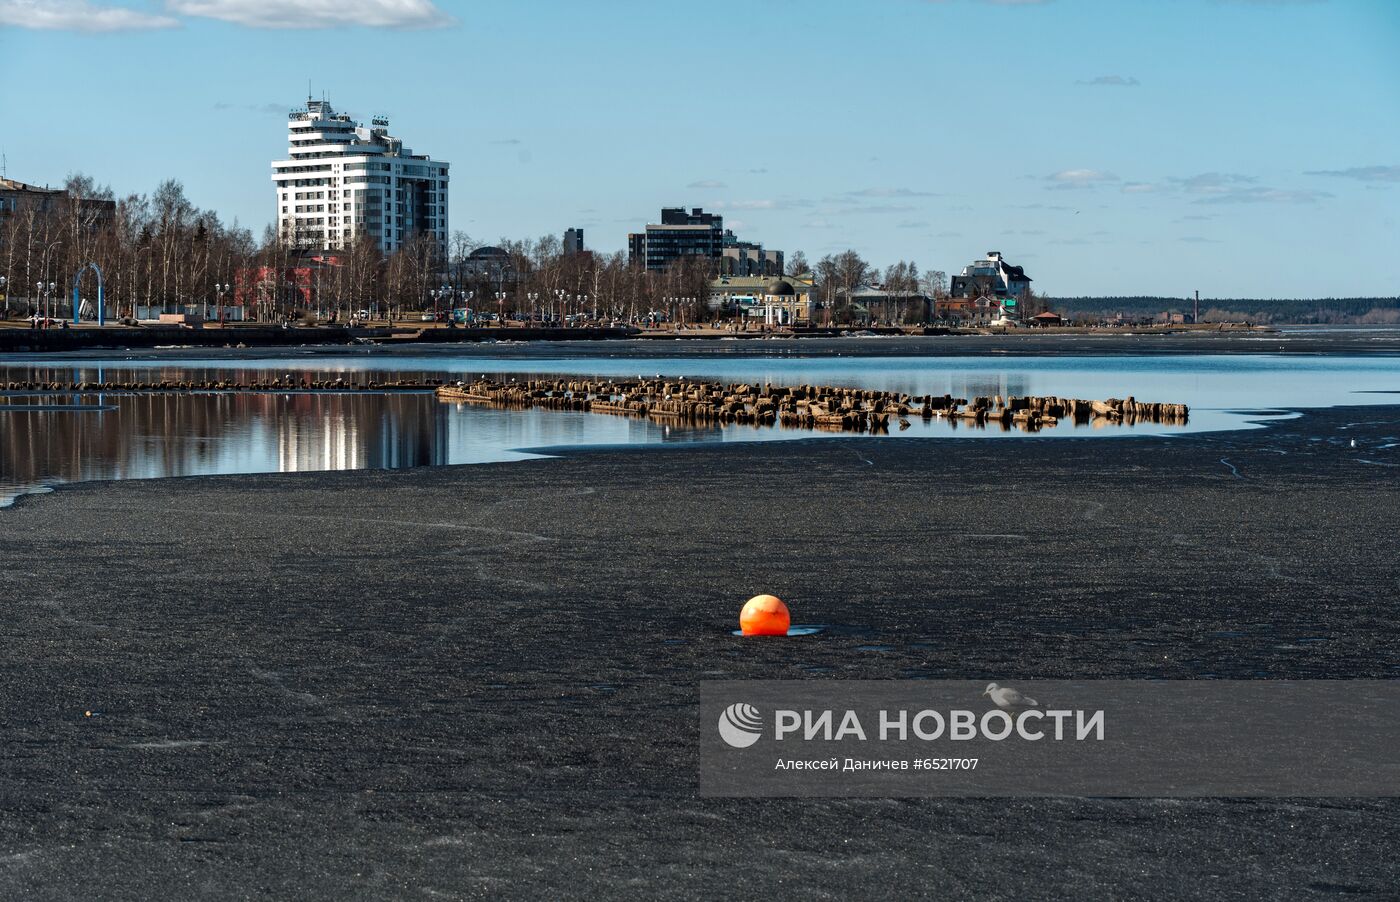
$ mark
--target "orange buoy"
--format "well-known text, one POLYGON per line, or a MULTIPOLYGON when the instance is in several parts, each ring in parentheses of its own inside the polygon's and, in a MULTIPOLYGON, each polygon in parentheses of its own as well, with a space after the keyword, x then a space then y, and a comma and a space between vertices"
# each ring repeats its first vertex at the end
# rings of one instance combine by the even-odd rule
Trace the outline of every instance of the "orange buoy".
POLYGON ((785 604, 775 596, 767 594, 760 594, 750 599, 743 607, 740 617, 741 632, 745 636, 756 636, 787 635, 790 625, 790 614, 785 604))

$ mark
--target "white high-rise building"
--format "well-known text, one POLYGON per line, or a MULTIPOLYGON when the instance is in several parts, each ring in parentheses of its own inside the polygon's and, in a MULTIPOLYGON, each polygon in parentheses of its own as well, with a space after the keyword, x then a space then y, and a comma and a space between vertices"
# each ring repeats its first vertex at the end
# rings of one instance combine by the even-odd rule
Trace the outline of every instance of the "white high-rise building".
POLYGON ((372 237, 384 252, 392 252, 416 232, 425 232, 446 248, 448 229, 448 163, 412 153, 399 139, 389 135, 387 118, 373 118, 368 129, 345 114, 337 114, 328 102, 308 99, 305 109, 289 113, 289 158, 271 163, 277 195, 279 233, 285 243, 302 250, 329 250, 348 247, 357 233, 372 237))

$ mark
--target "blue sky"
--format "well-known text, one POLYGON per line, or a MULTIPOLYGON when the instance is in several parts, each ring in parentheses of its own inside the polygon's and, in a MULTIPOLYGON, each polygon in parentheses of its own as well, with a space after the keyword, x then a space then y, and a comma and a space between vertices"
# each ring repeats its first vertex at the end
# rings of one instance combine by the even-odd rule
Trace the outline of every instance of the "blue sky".
POLYGON ((952 273, 990 248, 1027 267, 1037 289, 1054 295, 1127 294, 1280 297, 1400 294, 1400 4, 1395 0, 867 0, 863 4, 788 0, 463 3, 445 0, 0 0, 0 144, 12 178, 44 185, 81 170, 122 193, 149 191, 165 176, 181 179, 194 203, 261 231, 274 212, 269 162, 285 154, 285 112, 312 91, 360 117, 383 111, 411 148, 452 162, 452 226, 482 241, 584 228, 590 248, 613 251, 665 204, 716 208, 742 237, 812 258, 851 246, 880 266, 903 259, 952 273))

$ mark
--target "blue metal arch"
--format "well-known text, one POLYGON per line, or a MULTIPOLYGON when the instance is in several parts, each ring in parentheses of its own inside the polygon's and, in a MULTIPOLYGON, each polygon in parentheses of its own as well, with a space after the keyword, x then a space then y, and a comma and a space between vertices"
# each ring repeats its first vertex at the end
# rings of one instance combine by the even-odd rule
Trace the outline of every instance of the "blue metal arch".
POLYGON ((73 299, 73 322, 76 326, 80 320, 80 279, 89 268, 96 273, 98 283, 97 292, 97 321, 99 326, 105 325, 105 311, 104 282, 102 273, 99 267, 94 262, 88 262, 81 267, 74 276, 72 289, 73 299))

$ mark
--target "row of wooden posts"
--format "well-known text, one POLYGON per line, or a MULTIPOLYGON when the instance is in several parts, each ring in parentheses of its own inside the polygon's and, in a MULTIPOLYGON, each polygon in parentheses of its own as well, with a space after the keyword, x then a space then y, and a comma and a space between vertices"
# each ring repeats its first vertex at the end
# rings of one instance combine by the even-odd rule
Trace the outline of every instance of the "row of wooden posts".
POLYGON ((777 386, 746 383, 728 385, 707 381, 659 378, 630 380, 538 380, 502 382, 483 379, 438 387, 437 396, 444 401, 474 403, 506 408, 532 408, 614 414, 698 424, 742 424, 862 432, 888 432, 892 420, 902 429, 910 427, 913 416, 927 421, 939 416, 968 425, 1013 427, 1033 431, 1056 425, 1064 418, 1084 425, 1091 422, 1185 424, 1189 414, 1185 404, 1143 403, 1132 399, 1087 400, 1047 396, 983 396, 970 399, 832 386, 777 386))
POLYGON ((308 391, 341 392, 435 392, 443 400, 515 408, 536 408, 624 415, 697 424, 783 425, 788 427, 845 431, 887 432, 892 422, 905 430, 915 417, 928 421, 938 416, 960 424, 1038 430, 1071 418, 1075 423, 1187 423, 1187 405, 1137 402, 1134 398, 1091 400, 1046 396, 981 396, 970 399, 834 386, 780 386, 664 378, 625 380, 575 379, 449 382, 438 380, 317 380, 290 374, 282 378, 243 382, 226 380, 96 381, 66 382, 36 380, 0 383, 0 392, 144 392, 148 393, 308 391))

